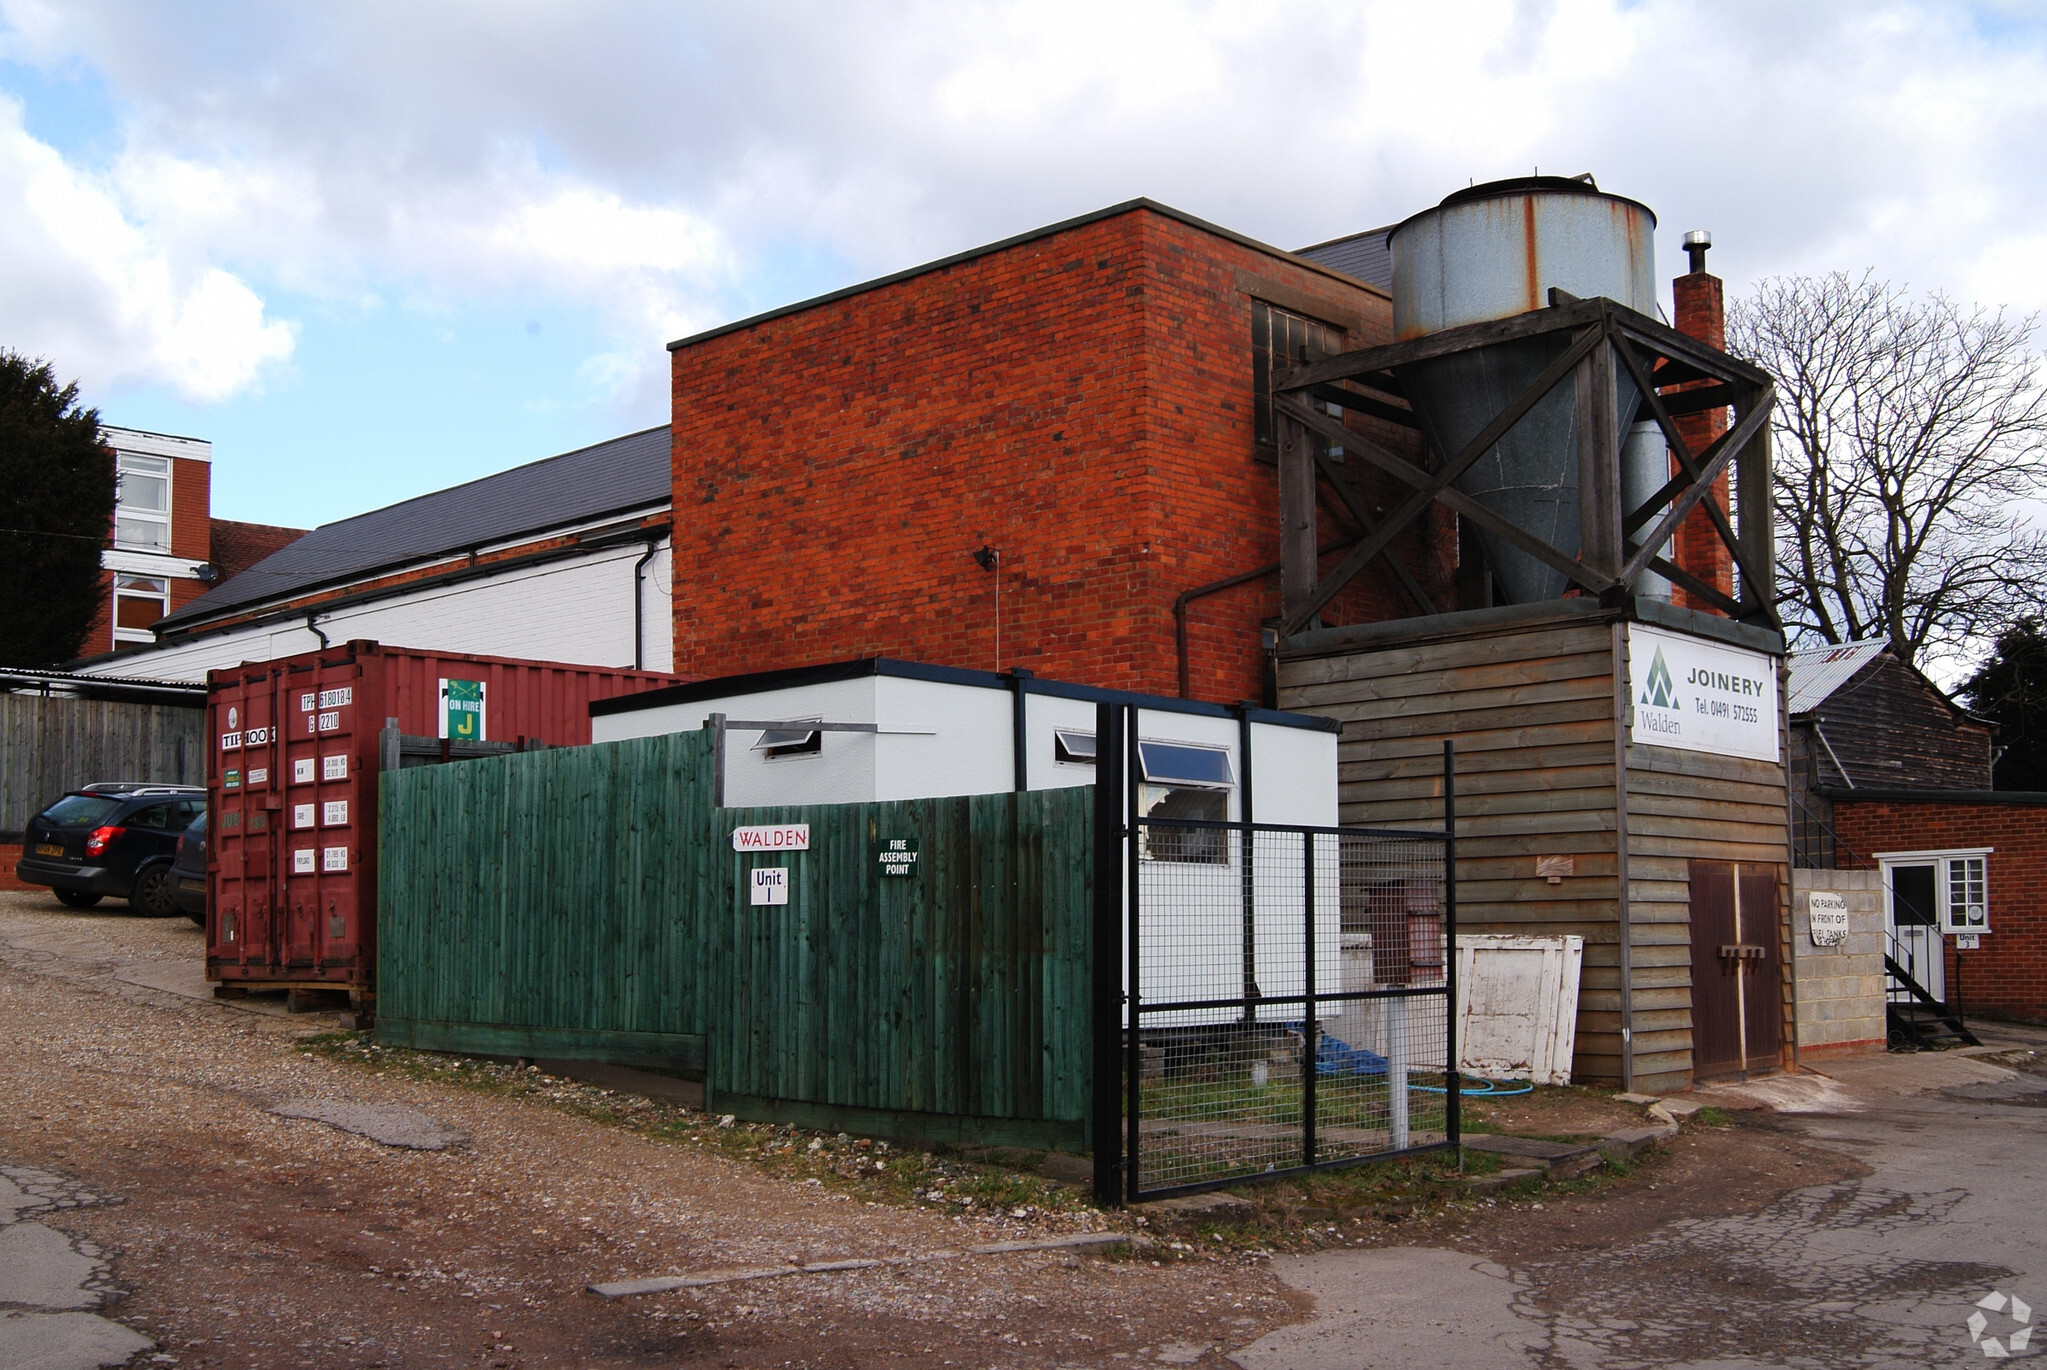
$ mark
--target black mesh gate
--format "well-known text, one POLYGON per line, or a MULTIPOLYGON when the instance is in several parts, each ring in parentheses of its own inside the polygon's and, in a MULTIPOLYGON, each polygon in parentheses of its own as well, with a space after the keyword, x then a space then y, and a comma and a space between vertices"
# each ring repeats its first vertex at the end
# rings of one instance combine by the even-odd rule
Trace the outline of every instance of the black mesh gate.
POLYGON ((1099 766, 1097 850, 1097 965, 1111 953, 1121 976, 1097 975, 1096 1134, 1098 1197, 1116 1203, 1447 1148, 1458 1143, 1459 1102, 1454 1033, 1454 804, 1449 747, 1445 751, 1445 832, 1414 832, 1261 824, 1171 814, 1173 796, 1140 785, 1138 746, 1103 709, 1099 766), (1109 842, 1101 795, 1126 795, 1116 840, 1109 842))

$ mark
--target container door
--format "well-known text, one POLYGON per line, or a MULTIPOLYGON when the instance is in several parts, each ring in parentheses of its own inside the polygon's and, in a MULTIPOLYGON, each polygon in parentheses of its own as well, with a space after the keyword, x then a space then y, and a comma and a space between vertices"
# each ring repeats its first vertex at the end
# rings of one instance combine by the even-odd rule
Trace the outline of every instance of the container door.
POLYGON ((1689 900, 1692 943, 1692 993, 1693 1075, 1698 1078, 1737 1073, 1743 1069, 1739 959, 1721 954, 1723 948, 1739 943, 1736 903, 1735 867, 1729 863, 1696 860, 1689 862, 1689 900))
POLYGON ((1741 945, 1760 950, 1760 954, 1742 957, 1744 1034, 1744 1068, 1752 1072, 1781 1065, 1783 982, 1780 940, 1781 922, 1777 874, 1774 867, 1743 864, 1736 868, 1737 912, 1741 945))
POLYGON ((312 892, 315 956, 322 978, 356 979, 361 939, 359 901, 361 845, 357 838, 366 812, 360 798, 358 721, 368 713, 358 664, 352 660, 321 668, 313 731, 317 756, 315 787, 319 854, 317 880, 312 892))
POLYGON ((1930 862, 1885 866, 1887 928, 1894 944, 1890 953, 1934 999, 1945 1001, 1944 970, 1944 940, 1938 929, 1937 868, 1930 862))

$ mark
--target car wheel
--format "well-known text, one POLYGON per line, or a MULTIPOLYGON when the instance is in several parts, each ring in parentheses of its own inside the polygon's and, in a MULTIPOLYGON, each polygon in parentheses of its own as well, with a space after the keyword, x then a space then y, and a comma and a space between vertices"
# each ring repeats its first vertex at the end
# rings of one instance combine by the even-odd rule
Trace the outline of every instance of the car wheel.
POLYGON ((170 877, 169 866, 156 865, 147 868, 138 875, 128 897, 130 908, 149 917, 165 917, 177 913, 170 877))
POLYGON ((65 906, 76 909, 90 908, 98 904, 103 896, 96 893, 58 889, 53 891, 57 899, 65 906))

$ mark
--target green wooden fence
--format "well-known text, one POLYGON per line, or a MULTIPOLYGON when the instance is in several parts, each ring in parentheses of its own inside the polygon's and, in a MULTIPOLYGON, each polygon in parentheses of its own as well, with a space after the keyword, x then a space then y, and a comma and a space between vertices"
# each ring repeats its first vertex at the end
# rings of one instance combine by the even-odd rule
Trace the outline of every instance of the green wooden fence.
POLYGON ((811 850, 772 857, 725 852, 736 892, 709 943, 715 1011, 709 1046, 711 1106, 746 1116, 888 1134, 1080 1151, 1089 1094, 1089 962, 1092 788, 883 803, 728 811, 733 824, 809 824, 811 850), (750 870, 762 864, 788 867, 788 906, 755 907, 746 902, 750 870), (883 875, 877 851, 888 839, 910 839, 919 853, 911 876, 883 875))
POLYGON ((684 733, 574 749, 556 749, 389 772, 381 777, 377 1021, 383 1039, 429 1049, 602 1060, 683 1070, 701 1069, 706 1019, 702 948, 728 876, 712 847, 708 735, 684 733))
POLYGON ((385 1041, 429 1049, 600 1060, 704 1073, 708 1107, 743 1117, 928 1139, 1083 1150, 1089 1086, 1091 788, 856 805, 721 811, 710 804, 711 740, 703 731, 389 772, 382 777, 377 1032, 385 1041), (809 823, 812 849, 769 857, 735 853, 729 835, 740 824, 809 823), (790 870, 787 905, 751 905, 750 869, 781 864, 790 870), (883 875, 874 845, 885 838, 915 839, 917 874, 883 875))

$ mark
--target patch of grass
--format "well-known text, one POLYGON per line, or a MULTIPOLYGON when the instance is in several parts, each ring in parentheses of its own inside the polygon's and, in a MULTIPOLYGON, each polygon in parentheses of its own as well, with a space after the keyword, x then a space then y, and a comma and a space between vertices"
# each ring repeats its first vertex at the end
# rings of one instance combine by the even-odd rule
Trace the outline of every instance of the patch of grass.
POLYGON ((1724 1128, 1731 1127, 1735 1120, 1730 1111, 1714 1106, 1706 1106, 1699 1109, 1695 1115, 1695 1121, 1703 1125, 1716 1128, 1724 1128))
POLYGON ((748 1163, 774 1176, 816 1184, 856 1199, 965 1214, 1000 1212, 1024 1218, 1093 1208, 1087 1196, 1034 1174, 975 1162, 947 1148, 921 1151, 879 1140, 778 1125, 732 1122, 674 1104, 499 1062, 384 1046, 363 1033, 331 1032, 302 1037, 295 1045, 307 1054, 382 1075, 454 1086, 552 1107, 604 1125, 619 1127, 650 1139, 748 1163))

